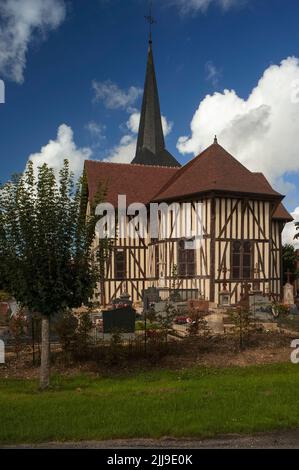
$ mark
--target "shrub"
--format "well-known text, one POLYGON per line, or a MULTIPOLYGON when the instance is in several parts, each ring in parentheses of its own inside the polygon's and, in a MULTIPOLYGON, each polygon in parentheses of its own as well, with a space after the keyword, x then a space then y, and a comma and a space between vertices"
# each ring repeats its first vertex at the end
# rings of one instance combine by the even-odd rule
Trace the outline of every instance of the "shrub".
POLYGON ((75 339, 75 348, 76 354, 83 355, 87 355, 88 351, 91 344, 91 332, 93 325, 89 312, 85 312, 80 315, 79 320, 79 324, 76 332, 75 339))
POLYGON ((17 359, 19 359, 20 353, 25 347, 24 339, 28 325, 28 323, 23 311, 21 310, 20 312, 12 317, 9 322, 9 330, 13 340, 15 354, 17 359))
POLYGON ((230 319, 234 327, 234 331, 238 338, 238 344, 240 350, 244 350, 245 346, 245 340, 249 333, 255 326, 255 321, 251 314, 248 310, 243 307, 237 307, 237 308, 229 310, 228 313, 230 319))
POLYGON ((55 323, 55 330, 59 337, 63 353, 66 359, 73 349, 73 346, 76 340, 76 332, 78 325, 78 321, 77 319, 70 310, 69 310, 64 313, 60 315, 58 319, 55 323))

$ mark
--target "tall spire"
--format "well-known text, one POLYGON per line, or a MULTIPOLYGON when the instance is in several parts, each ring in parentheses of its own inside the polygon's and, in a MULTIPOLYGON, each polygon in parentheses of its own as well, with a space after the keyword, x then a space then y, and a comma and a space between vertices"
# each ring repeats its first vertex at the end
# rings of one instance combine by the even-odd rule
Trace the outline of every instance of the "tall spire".
POLYGON ((157 23, 156 22, 155 18, 152 15, 152 0, 150 0, 149 3, 149 15, 144 17, 149 24, 149 43, 152 44, 152 26, 157 23))
POLYGON ((165 145, 159 99, 153 55, 151 25, 154 24, 154 20, 150 13, 149 17, 146 17, 150 24, 150 35, 148 53, 146 76, 141 114, 135 159, 131 163, 148 165, 169 166, 181 166, 174 157, 166 150, 165 145))

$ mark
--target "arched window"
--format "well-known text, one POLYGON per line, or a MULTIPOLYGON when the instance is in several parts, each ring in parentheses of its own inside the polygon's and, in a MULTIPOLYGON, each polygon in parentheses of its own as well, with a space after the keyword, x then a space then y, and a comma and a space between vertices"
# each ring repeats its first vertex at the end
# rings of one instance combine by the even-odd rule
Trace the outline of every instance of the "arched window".
POLYGON ((232 272, 232 279, 250 279, 252 276, 252 267, 253 263, 252 256, 252 243, 249 241, 235 241, 232 245, 232 264, 231 268, 232 272))

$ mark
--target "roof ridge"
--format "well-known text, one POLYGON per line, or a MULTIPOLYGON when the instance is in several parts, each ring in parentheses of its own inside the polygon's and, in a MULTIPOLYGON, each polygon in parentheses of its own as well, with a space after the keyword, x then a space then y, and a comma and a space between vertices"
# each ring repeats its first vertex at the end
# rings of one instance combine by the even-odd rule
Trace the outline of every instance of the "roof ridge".
POLYGON ((263 174, 260 176, 251 171, 223 147, 217 143, 214 142, 175 173, 166 183, 155 196, 156 199, 166 197, 172 197, 190 194, 194 194, 202 192, 205 187, 208 190, 233 190, 239 192, 244 192, 255 194, 271 194, 272 196, 283 197, 281 194, 274 190, 263 174), (221 172, 221 166, 222 162, 225 166, 221 172), (238 188, 237 190, 232 188, 238 188))
POLYGON ((155 198, 156 198, 169 187, 187 171, 196 161, 196 160, 209 150, 212 146, 217 144, 211 144, 210 146, 205 149, 196 156, 192 158, 184 165, 180 168, 177 168, 177 170, 176 174, 171 177, 169 181, 163 186, 155 196, 155 198))
POLYGON ((129 163, 115 162, 99 160, 94 160, 86 159, 85 162, 97 163, 101 164, 116 165, 120 165, 134 167, 153 168, 166 168, 172 170, 176 170, 176 171, 181 167, 172 167, 165 165, 148 165, 136 163, 129 163))

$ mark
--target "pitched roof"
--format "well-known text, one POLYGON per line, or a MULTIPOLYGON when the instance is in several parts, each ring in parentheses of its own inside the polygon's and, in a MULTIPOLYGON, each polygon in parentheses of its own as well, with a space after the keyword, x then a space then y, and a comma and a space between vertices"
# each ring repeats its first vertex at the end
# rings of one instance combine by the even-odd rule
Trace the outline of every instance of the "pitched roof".
POLYGON ((92 161, 89 160, 85 162, 85 168, 89 192, 89 199, 93 200, 97 192, 100 183, 107 184, 107 194, 106 201, 117 207, 118 199, 118 195, 127 195, 127 205, 135 202, 148 203, 155 195, 177 171, 177 168, 115 163, 92 161))
POLYGON ((294 220, 293 218, 282 203, 280 203, 275 211, 273 215, 273 218, 277 220, 281 220, 287 222, 291 222, 294 220))
POLYGON ((219 145, 215 143, 197 157, 181 168, 114 163, 94 161, 85 161, 85 168, 89 191, 90 201, 94 198, 100 183, 107 184, 107 196, 106 201, 112 203, 116 208, 118 203, 118 195, 127 195, 127 205, 135 202, 148 203, 152 201, 159 201, 178 198, 185 196, 212 191, 223 191, 263 195, 267 197, 274 197, 277 201, 278 205, 273 217, 278 220, 293 221, 292 217, 279 201, 284 197, 274 190, 263 174, 250 172, 219 145))
MULTIPOLYGON (((274 213, 273 216, 274 219, 286 221, 290 222, 294 220, 293 218, 282 203, 279 203, 279 204, 274 213)), ((272 189, 271 185, 270 184, 266 178, 263 173, 254 173, 261 181, 271 189, 272 189)))
POLYGON ((155 200, 167 200, 176 198, 189 196, 210 191, 225 191, 278 197, 282 198, 283 196, 274 190, 268 182, 257 176, 246 168, 223 148, 216 141, 198 156, 193 159, 187 164, 177 171, 177 172, 165 187, 155 196, 155 200))
POLYGON ((134 164, 153 165, 157 165, 175 167, 181 167, 177 161, 165 148, 165 143, 162 125, 159 97, 155 70, 152 47, 152 40, 149 44, 146 75, 142 107, 135 159, 131 162, 134 164))

